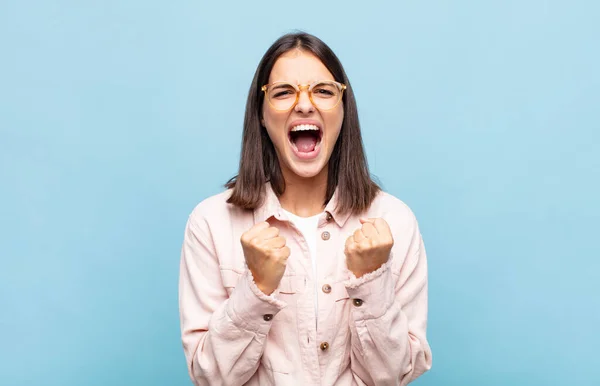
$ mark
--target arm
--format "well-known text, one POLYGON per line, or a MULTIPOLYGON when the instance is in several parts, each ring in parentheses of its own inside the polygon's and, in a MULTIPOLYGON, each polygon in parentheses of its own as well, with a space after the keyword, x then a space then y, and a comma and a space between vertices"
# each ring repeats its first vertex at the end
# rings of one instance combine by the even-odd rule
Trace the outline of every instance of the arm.
POLYGON ((182 340, 189 373, 195 385, 241 385, 248 381, 257 370, 272 319, 264 315, 276 315, 286 304, 260 292, 255 284, 249 271, 243 274, 229 298, 221 280, 219 265, 207 224, 195 221, 191 216, 186 228, 181 258, 179 294, 182 340))
MULTIPOLYGON (((345 285, 352 300, 350 325, 351 335, 351 369, 357 383, 373 385, 407 385, 431 367, 431 352, 426 339, 427 307, 427 266, 425 249, 415 219, 412 231, 407 234, 412 238, 409 243, 398 243, 392 249, 388 261, 375 271, 358 278, 350 273, 351 278, 345 285)), ((407 237, 405 233, 393 235, 397 241, 407 237)))

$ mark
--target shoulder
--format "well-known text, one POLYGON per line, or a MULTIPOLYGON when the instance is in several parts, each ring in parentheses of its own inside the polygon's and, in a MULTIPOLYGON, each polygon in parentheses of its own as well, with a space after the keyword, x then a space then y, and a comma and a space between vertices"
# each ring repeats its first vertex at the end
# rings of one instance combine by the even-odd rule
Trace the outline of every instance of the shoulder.
POLYGON ((227 201, 231 194, 231 188, 222 192, 206 198, 199 202, 194 208, 191 215, 201 215, 199 216, 210 214, 214 212, 218 212, 227 211, 231 205, 227 203, 227 201))
POLYGON ((196 205, 189 216, 189 224, 202 229, 204 224, 219 223, 226 223, 237 216, 241 214, 242 210, 227 202, 227 201, 231 195, 231 191, 230 189, 206 198, 196 205))
POLYGON ((393 231, 412 234, 418 231, 418 225, 416 217, 412 210, 405 202, 391 194, 383 191, 380 191, 372 203, 366 215, 371 218, 383 218, 390 226, 393 231))
POLYGON ((380 217, 383 215, 390 215, 404 217, 410 220, 415 220, 415 216, 412 210, 404 201, 385 191, 380 191, 373 201, 368 211, 370 216, 373 213, 377 213, 380 217))

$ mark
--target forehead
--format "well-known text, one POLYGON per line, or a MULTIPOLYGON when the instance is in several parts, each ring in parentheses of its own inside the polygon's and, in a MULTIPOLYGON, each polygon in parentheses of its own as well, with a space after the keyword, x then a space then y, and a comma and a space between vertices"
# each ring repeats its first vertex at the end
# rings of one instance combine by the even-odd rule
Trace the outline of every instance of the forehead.
POLYGON ((318 80, 334 80, 334 77, 321 61, 311 53, 297 49, 295 49, 280 56, 276 61, 271 71, 269 78, 269 83, 282 82, 288 82, 298 84, 309 84, 318 80))

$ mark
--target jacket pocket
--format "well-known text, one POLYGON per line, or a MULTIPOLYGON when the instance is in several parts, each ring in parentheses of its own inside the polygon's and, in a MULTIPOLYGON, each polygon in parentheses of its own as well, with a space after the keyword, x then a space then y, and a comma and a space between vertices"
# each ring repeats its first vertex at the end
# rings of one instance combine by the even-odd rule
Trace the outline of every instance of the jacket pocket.
POLYGON ((220 267, 220 271, 223 284, 227 292, 228 296, 231 296, 231 294, 235 288, 238 282, 243 274, 243 272, 233 268, 228 268, 220 267))

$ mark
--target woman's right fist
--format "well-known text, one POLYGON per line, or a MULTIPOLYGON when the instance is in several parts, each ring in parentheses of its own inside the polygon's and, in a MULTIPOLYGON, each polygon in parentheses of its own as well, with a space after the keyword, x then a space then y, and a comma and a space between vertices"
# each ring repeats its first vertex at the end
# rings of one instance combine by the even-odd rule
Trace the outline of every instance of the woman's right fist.
POLYGON ((255 282, 259 289, 267 295, 273 293, 278 286, 281 279, 285 271, 287 260, 290 255, 290 249, 286 246, 286 242, 285 238, 279 235, 279 230, 266 222, 262 222, 255 225, 241 236, 241 241, 246 263, 252 274, 255 282))

